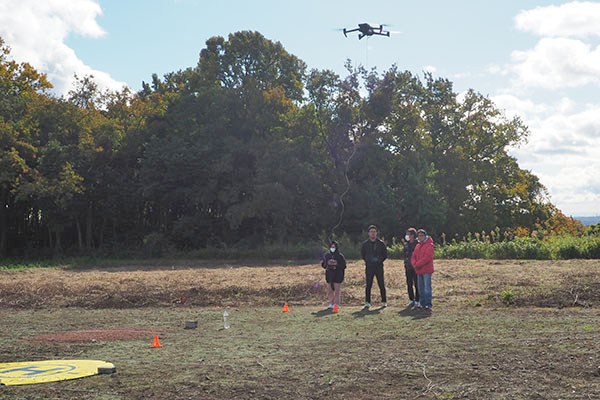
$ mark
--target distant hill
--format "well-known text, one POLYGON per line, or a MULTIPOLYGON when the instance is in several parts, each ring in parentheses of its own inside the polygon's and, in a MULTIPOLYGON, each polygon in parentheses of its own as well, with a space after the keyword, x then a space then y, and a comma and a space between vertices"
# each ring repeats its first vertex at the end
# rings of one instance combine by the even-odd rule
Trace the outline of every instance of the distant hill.
POLYGON ((595 224, 600 222, 600 216, 586 217, 579 217, 575 216, 574 219, 581 221, 581 223, 587 226, 595 224))

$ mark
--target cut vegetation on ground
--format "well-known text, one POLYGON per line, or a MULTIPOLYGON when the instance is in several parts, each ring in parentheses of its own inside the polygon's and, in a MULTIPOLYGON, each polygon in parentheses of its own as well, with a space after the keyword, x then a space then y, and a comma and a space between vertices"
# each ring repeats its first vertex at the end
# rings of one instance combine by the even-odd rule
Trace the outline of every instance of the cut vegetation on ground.
POLYGON ((100 359, 116 364, 118 373, 79 380, 20 387, 0 387, 0 398, 112 399, 267 398, 359 398, 504 399, 508 398, 571 399, 600 398, 600 287, 600 268, 598 262, 580 260, 552 262, 458 260, 437 262, 434 277, 434 312, 430 315, 405 309, 404 270, 400 261, 390 261, 385 268, 391 308, 363 311, 363 266, 350 262, 340 312, 336 315, 324 310, 325 290, 322 269, 312 264, 294 266, 180 262, 172 267, 149 268, 125 266, 101 270, 71 267, 0 272, 0 362, 65 358, 100 359), (91 335, 88 340, 78 341, 49 340, 57 335, 83 331, 91 335), (130 337, 103 337, 100 332, 137 331, 130 337), (222 329, 222 307, 229 308, 231 329, 222 329), (199 329, 182 329, 186 320, 199 320, 199 329), (150 349, 154 333, 159 334, 163 348, 150 349), (290 313, 280 312, 284 301, 290 305, 290 313))

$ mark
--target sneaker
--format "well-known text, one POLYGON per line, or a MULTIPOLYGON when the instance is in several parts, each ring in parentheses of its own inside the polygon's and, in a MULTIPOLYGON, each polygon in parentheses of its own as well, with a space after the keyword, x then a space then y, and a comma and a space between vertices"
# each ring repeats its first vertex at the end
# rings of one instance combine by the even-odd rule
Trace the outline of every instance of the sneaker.
POLYGON ((420 305, 416 305, 414 309, 417 310, 421 310, 424 308, 420 305))
POLYGON ((414 304, 415 308, 419 308, 418 309, 422 308, 421 304, 419 303, 421 302, 415 301, 414 304))
POLYGON ((370 303, 368 302, 366 302, 364 306, 364 308, 368 308, 367 309, 371 307, 370 303))
POLYGON ((333 309, 334 308, 334 304, 329 304, 327 308, 329 309, 333 309))
POLYGON ((432 311, 432 307, 427 306, 423 308, 425 309, 423 310, 431 312, 432 311))
POLYGON ((405 306, 407 307, 411 307, 415 305, 416 303, 413 301, 409 301, 409 303, 405 306))
POLYGON ((381 305, 382 308, 386 308, 387 306, 387 302, 382 302, 381 305))

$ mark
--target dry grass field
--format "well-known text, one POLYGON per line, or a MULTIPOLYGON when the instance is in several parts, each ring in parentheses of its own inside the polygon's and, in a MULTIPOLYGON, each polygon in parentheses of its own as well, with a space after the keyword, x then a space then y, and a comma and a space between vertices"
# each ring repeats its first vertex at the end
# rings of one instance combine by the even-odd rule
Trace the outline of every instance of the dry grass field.
MULTIPOLYGON (((14 387, 0 387, 0 399, 130 399, 311 398, 538 399, 600 399, 600 262, 587 260, 538 261, 438 260, 433 280, 434 308, 432 315, 407 309, 403 263, 393 259, 386 263, 386 279, 390 308, 363 310, 364 268, 360 263, 349 263, 339 315, 324 310, 325 300, 324 275, 319 265, 287 263, 256 264, 201 261, 177 261, 168 266, 126 265, 100 269, 93 266, 64 266, 60 268, 0 272, 0 362, 51 359, 102 359, 116 364, 118 373, 71 381, 14 387), (65 335, 86 329, 94 340, 49 340, 43 335, 65 335), (115 340, 94 331, 137 330, 140 334, 115 340), (223 306, 231 312, 231 329, 222 329, 223 306), (192 319, 199 320, 199 329, 183 330, 183 322, 192 319), (159 333, 164 348, 149 349, 154 334, 159 333), (291 313, 281 313, 283 302, 289 303, 291 313)), ((378 289, 374 286, 374 303, 378 306, 378 289)))
MULTIPOLYGON (((147 306, 166 306, 180 304, 183 297, 187 306, 242 306, 278 305, 284 302, 307 305, 323 305, 326 292, 323 269, 317 264, 250 264, 238 262, 179 261, 167 267, 150 267, 142 265, 126 265, 99 269, 89 266, 65 266, 61 268, 8 271, 0 271, 0 308, 80 307, 93 308, 120 308, 147 306)), ((513 296, 507 303, 523 306, 558 307, 600 305, 600 261, 594 260, 532 261, 438 260, 433 278, 435 305, 496 305, 505 303, 506 291, 511 291, 513 296)), ((364 300, 364 265, 353 261, 347 268, 342 300, 344 304, 361 305, 364 300)), ((406 303, 404 267, 401 260, 389 260, 386 264, 385 276, 390 302, 406 303)))

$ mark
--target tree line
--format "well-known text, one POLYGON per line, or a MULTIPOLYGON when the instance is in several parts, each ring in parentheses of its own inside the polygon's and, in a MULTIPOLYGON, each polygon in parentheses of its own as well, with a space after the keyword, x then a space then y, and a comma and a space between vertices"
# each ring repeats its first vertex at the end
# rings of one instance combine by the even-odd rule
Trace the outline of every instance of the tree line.
POLYGON ((76 86, 66 97, 53 95, 47 78, 28 64, 11 61, 9 48, 0 38, 0 254, 5 256, 140 249, 145 244, 167 243, 181 250, 209 247, 252 247, 266 244, 314 241, 325 234, 358 238, 371 222, 387 237, 402 237, 407 226, 424 227, 434 235, 460 236, 468 232, 521 228, 531 230, 560 213, 550 202, 545 189, 534 174, 521 168, 507 150, 527 141, 528 129, 519 118, 508 119, 488 98, 472 90, 459 97, 450 81, 427 73, 420 77, 395 67, 383 72, 348 66, 345 78, 327 70, 308 69, 304 62, 258 32, 243 31, 207 40, 197 65, 145 81, 140 91, 101 92, 91 76, 76 77, 76 86))

